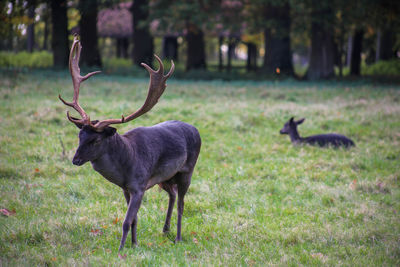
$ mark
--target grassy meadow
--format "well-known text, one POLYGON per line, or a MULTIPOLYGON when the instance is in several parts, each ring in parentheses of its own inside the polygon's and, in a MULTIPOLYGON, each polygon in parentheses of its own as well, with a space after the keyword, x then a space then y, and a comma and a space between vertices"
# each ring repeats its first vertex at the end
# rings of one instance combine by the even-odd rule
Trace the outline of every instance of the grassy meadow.
MULTIPOLYGON (((167 120, 181 120, 196 126, 201 134, 203 145, 186 199, 182 227, 183 243, 174 244, 176 229, 176 205, 172 217, 170 234, 164 235, 162 231, 168 203, 168 195, 156 187, 147 191, 138 214, 138 246, 133 248, 129 238, 120 258, 118 249, 126 207, 122 190, 96 173, 88 163, 79 168, 70 163, 78 144, 78 129, 66 119, 66 108, 58 99, 58 94, 69 100, 72 96, 72 84, 68 72, 37 71, 24 73, 0 72, 0 208, 10 210, 9 216, 0 215, 0 266, 76 265, 147 266, 239 266, 297 265, 384 266, 400 266, 400 86, 374 84, 367 81, 325 82, 268 81, 264 82, 182 81, 170 80, 166 91, 152 111, 137 120, 117 127, 120 134, 134 127, 151 125, 167 120), (349 150, 292 145, 288 136, 281 136, 278 131, 291 116, 307 118, 298 130, 302 136, 326 132, 342 133, 355 141, 356 147, 349 150)), ((118 76, 98 75, 85 82, 81 87, 80 103, 93 119, 117 118, 138 108, 144 102, 149 80, 118 76)))

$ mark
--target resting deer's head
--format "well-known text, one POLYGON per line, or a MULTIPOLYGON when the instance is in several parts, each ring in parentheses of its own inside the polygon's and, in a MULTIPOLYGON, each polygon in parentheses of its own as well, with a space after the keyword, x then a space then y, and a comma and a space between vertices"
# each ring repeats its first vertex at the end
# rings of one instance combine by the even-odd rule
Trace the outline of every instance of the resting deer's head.
POLYGON ((304 122, 305 118, 303 118, 297 121, 294 120, 294 117, 291 117, 288 122, 286 122, 281 130, 280 129, 280 134, 290 134, 291 131, 297 130, 297 125, 298 125, 304 122))

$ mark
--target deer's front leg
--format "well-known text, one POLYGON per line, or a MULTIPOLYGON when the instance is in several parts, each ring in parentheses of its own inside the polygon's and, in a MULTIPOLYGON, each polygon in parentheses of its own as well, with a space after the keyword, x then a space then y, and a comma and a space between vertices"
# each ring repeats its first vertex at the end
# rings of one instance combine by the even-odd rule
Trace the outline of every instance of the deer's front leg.
POLYGON ((136 223, 137 213, 141 203, 143 197, 144 191, 145 190, 129 190, 129 193, 130 199, 124 222, 122 227, 123 231, 119 249, 120 252, 123 248, 129 231, 132 225, 132 242, 136 243, 136 223))
MULTIPOLYGON (((133 221, 132 226, 131 224, 131 229, 132 245, 137 245, 136 231, 137 227, 137 216, 136 216, 133 221)), ((128 208, 129 206, 130 200, 130 196, 129 192, 124 190, 124 194, 127 204, 128 208)))

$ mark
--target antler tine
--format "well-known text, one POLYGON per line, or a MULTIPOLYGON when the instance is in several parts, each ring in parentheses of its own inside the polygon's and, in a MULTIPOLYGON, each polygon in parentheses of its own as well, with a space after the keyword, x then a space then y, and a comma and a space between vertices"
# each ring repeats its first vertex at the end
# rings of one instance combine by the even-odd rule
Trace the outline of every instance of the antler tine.
POLYGON ((166 79, 167 79, 171 76, 174 71, 175 67, 173 60, 171 60, 171 66, 170 71, 163 77, 166 79))
POLYGON ((69 116, 69 111, 67 114, 68 119, 72 122, 84 125, 85 124, 90 125, 90 118, 84 110, 79 104, 78 100, 79 96, 80 86, 81 83, 86 80, 90 77, 102 71, 97 71, 89 73, 82 77, 80 74, 79 60, 82 47, 79 40, 76 34, 74 37, 73 43, 71 47, 69 58, 69 68, 73 84, 74 89, 73 100, 72 102, 66 102, 59 94, 59 98, 64 104, 73 108, 79 113, 82 119, 76 119, 69 116))
POLYGON ((158 71, 155 72, 159 73, 164 74, 164 68, 163 64, 161 60, 158 56, 154 54, 154 55, 156 59, 159 63, 159 67, 158 71))
POLYGON ((122 115, 121 119, 110 119, 101 121, 92 126, 94 128, 98 131, 102 131, 106 126, 113 124, 119 124, 127 122, 132 120, 144 114, 152 109, 156 104, 163 93, 166 87, 166 80, 171 76, 173 72, 175 67, 173 62, 171 59, 171 68, 167 75, 164 75, 164 66, 160 58, 155 55, 155 57, 159 63, 160 66, 157 72, 144 63, 140 64, 149 72, 150 76, 150 80, 148 92, 147 97, 143 106, 133 113, 126 117, 122 115))

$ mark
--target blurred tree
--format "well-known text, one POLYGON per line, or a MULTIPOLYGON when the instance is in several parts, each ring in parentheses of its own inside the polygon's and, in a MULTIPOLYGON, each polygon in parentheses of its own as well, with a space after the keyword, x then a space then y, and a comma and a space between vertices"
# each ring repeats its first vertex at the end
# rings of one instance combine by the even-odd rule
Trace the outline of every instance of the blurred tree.
POLYGON ((266 73, 283 73, 291 75, 293 74, 293 70, 291 46, 290 36, 291 28, 291 24, 290 5, 289 0, 258 0, 254 1, 246 1, 246 20, 252 31, 262 31, 264 34, 264 48, 265 52, 262 71, 266 73))
POLYGON ((387 60, 392 58, 396 55, 394 49, 396 32, 400 29, 400 1, 384 0, 371 0, 370 7, 369 17, 375 25, 377 29, 376 57, 376 61, 383 60, 387 60))
POLYGON ((204 30, 212 28, 215 24, 215 15, 219 5, 220 1, 202 0, 153 0, 151 6, 152 6, 148 22, 157 22, 156 30, 168 33, 178 32, 179 33, 184 33, 187 46, 186 53, 186 70, 197 69, 202 69, 206 68, 206 60, 204 34, 204 30))
POLYGON ((35 44, 35 30, 34 26, 35 20, 35 13, 36 1, 34 0, 28 0, 27 3, 28 13, 29 23, 27 29, 27 51, 31 53, 33 51, 35 44))
POLYGON ((311 80, 324 79, 330 78, 334 76, 334 58, 335 50, 333 36, 334 26, 333 28, 334 12, 331 1, 312 0, 309 2, 311 10, 311 50, 309 63, 309 67, 307 71, 307 78, 311 80))
POLYGON ((211 33, 217 35, 219 39, 219 65, 218 69, 221 71, 223 69, 222 54, 222 46, 226 38, 228 50, 227 51, 227 62, 226 69, 229 73, 232 68, 232 60, 235 56, 235 50, 240 41, 243 29, 244 29, 244 21, 245 17, 244 0, 221 0, 218 7, 218 1, 216 4, 214 12, 215 20, 215 26, 212 26, 211 33))
POLYGON ((162 48, 162 54, 163 58, 170 59, 175 60, 173 61, 178 61, 178 43, 177 36, 173 35, 167 35, 163 37, 162 48))
POLYGON ((362 28, 357 28, 352 38, 353 39, 352 44, 350 56, 351 56, 350 63, 350 74, 359 76, 361 71, 361 60, 362 46, 364 31, 362 28))
POLYGON ((133 52, 133 60, 134 64, 139 65, 143 62, 152 67, 153 57, 154 52, 153 38, 150 33, 148 20, 149 16, 149 0, 135 0, 132 5, 131 10, 133 18, 133 45, 134 43, 133 52))
POLYGON ((264 36, 265 52, 263 68, 267 73, 273 73, 277 71, 281 73, 292 75, 293 74, 292 55, 290 44, 290 27, 291 25, 290 8, 288 0, 284 1, 270 1, 264 8, 264 14, 267 24, 264 30, 264 36))
POLYGON ((258 49, 257 47, 262 44, 262 40, 264 39, 263 33, 253 34, 245 33, 247 34, 243 34, 241 38, 243 43, 247 46, 247 51, 246 70, 249 71, 255 71, 258 69, 257 65, 258 53, 258 49))
POLYGON ((43 6, 42 15, 42 20, 44 25, 43 30, 43 37, 42 50, 47 50, 48 48, 49 27, 50 21, 50 9, 48 6, 48 4, 44 4, 43 6))
POLYGON ((68 40, 68 30, 67 7, 67 0, 49 0, 51 7, 52 29, 52 43, 53 59, 53 63, 55 67, 64 67, 68 66, 69 45, 68 40))
POLYGON ((12 3, 10 2, 4 1, 0 1, 0 36, 2 36, 2 38, 0 38, 0 50, 12 50, 12 39, 13 31, 12 16, 13 12, 12 7, 12 3))
POLYGON ((116 56, 120 58, 124 58, 128 59, 130 57, 128 49, 130 44, 130 40, 133 35, 133 28, 132 15, 131 8, 133 3, 131 2, 114 3, 116 0, 104 0, 99 2, 100 7, 104 7, 98 12, 97 19, 97 29, 99 37, 108 38, 112 38, 116 39, 116 56))
POLYGON ((7 50, 14 50, 25 49, 25 43, 20 40, 23 39, 26 32, 26 25, 30 24, 30 20, 26 14, 26 2, 22 1, 15 1, 0 1, 0 33, 2 38, 0 38, 0 48, 7 50))
POLYGON ((81 54, 81 61, 83 65, 92 66, 102 66, 98 45, 97 24, 97 15, 98 9, 97 0, 80 0, 78 5, 78 9, 80 13, 81 17, 79 21, 80 35, 82 46, 83 48, 81 54))

